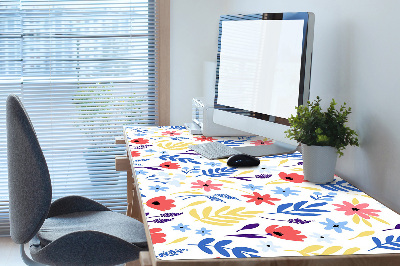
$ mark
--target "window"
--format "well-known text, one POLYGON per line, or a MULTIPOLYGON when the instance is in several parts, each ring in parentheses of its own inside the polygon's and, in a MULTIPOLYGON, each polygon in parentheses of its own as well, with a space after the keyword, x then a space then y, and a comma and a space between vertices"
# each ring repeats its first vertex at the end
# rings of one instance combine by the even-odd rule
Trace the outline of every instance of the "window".
POLYGON ((122 125, 149 125, 168 124, 168 85, 161 89, 161 84, 167 84, 161 77, 169 75, 168 69, 159 68, 161 64, 169 65, 169 56, 162 56, 163 51, 169 49, 167 35, 165 47, 160 36, 169 32, 169 1, 161 0, 100 0, 92 1, 70 0, 50 0, 46 1, 24 0, 9 0, 0 2, 0 163, 0 235, 9 235, 5 111, 5 99, 12 92, 21 98, 32 120, 49 167, 53 188, 53 199, 73 194, 85 196, 96 200, 117 211, 126 211, 126 173, 115 171, 114 161, 115 155, 125 155, 125 147, 114 144, 116 136, 122 136, 122 125), (167 30, 164 32, 160 31, 160 25, 167 30), (167 18, 165 22, 160 19, 167 18))

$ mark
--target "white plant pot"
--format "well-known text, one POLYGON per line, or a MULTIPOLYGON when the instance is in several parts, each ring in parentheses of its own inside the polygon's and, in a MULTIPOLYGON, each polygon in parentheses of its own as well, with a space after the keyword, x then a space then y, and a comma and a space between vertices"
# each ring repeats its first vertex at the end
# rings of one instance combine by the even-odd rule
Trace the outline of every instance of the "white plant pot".
POLYGON ((329 146, 310 146, 302 144, 303 169, 304 175, 304 179, 314 183, 327 183, 333 181, 334 177, 337 158, 338 156, 336 148, 329 146))

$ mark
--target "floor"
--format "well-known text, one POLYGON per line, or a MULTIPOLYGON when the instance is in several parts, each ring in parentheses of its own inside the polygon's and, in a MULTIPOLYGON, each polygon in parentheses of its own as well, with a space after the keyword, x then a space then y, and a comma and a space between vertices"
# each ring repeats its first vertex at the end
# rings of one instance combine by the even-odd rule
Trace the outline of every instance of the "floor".
MULTIPOLYGON (((25 264, 22 260, 20 253, 20 246, 16 244, 12 241, 10 237, 0 237, 0 266, 25 266, 25 264)), ((140 264, 138 260, 125 264, 127 266, 139 266, 140 264)), ((28 245, 25 245, 25 253, 29 255, 29 250, 28 245)))
POLYGON ((11 238, 9 237, 0 237, 0 266, 21 266, 25 265, 20 255, 20 246, 12 242, 11 238))

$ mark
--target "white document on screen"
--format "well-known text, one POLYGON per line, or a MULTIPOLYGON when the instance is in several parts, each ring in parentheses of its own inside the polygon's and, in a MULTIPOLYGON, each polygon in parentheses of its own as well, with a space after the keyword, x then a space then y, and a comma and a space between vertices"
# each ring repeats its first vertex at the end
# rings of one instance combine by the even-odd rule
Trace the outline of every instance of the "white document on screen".
POLYGON ((295 113, 295 108, 298 104, 303 35, 304 20, 250 20, 246 21, 222 21, 222 28, 218 93, 218 104, 229 106, 255 112, 286 118, 295 113))

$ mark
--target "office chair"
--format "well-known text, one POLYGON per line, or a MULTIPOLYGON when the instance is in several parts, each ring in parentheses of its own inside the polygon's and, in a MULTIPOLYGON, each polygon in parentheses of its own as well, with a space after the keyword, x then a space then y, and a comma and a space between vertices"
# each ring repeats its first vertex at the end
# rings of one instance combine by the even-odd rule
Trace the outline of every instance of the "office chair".
POLYGON ((14 95, 9 95, 6 107, 9 196, 10 232, 12 240, 20 246, 22 258, 27 265, 114 265, 138 259, 140 251, 147 250, 147 243, 143 224, 134 219, 112 211, 106 207, 90 199, 78 196, 68 196, 57 200, 51 203, 52 195, 52 188, 48 168, 34 129, 28 115, 19 98, 14 95), (24 244, 30 241, 30 252, 34 262, 25 254, 24 244))

